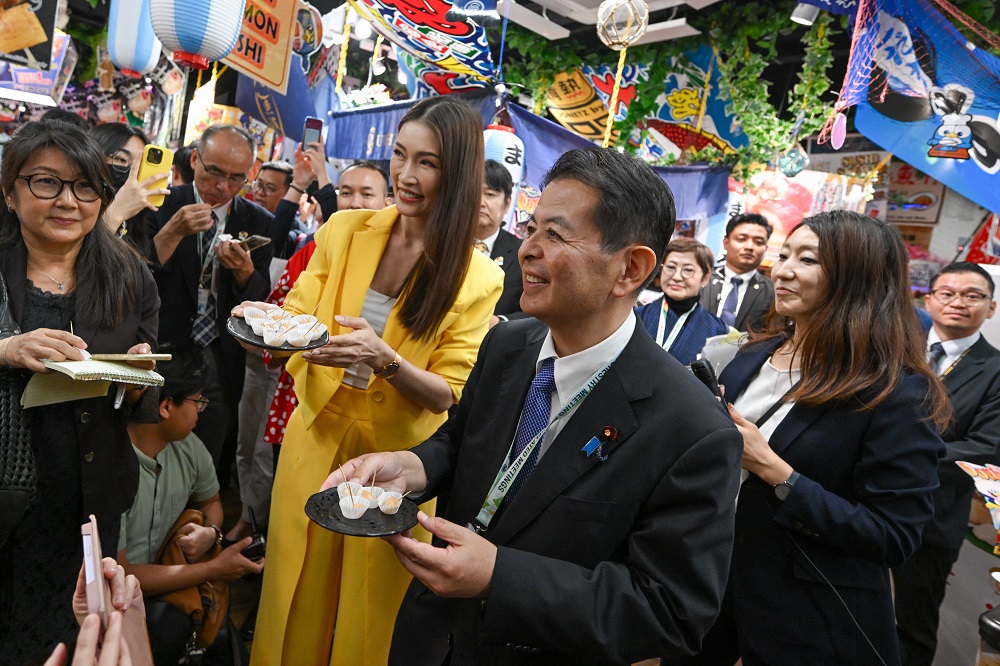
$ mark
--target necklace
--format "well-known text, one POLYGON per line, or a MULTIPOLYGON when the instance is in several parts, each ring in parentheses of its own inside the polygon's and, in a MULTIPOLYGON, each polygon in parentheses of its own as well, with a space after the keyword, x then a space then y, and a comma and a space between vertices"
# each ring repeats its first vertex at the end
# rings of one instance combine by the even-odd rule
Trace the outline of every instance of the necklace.
POLYGON ((28 261, 28 266, 37 273, 38 273, 47 278, 56 285, 59 291, 63 291, 66 283, 69 281, 69 277, 63 281, 57 280, 48 274, 42 271, 29 262, 28 261))

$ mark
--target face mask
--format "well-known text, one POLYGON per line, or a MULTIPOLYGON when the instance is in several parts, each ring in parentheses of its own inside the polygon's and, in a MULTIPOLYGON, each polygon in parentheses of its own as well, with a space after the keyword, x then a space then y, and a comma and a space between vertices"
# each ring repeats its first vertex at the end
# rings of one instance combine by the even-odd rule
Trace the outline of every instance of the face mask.
POLYGON ((122 188, 129 177, 131 168, 122 166, 108 165, 108 168, 111 182, 116 192, 122 188))

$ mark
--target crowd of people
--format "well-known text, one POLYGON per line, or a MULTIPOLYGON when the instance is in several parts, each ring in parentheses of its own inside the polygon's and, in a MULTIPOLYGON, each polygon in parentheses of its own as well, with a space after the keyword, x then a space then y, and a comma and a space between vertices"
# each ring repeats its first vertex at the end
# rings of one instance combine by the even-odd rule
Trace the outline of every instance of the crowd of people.
POLYGON ((387 172, 373 162, 354 162, 332 185, 322 143, 297 147, 292 162, 265 162, 248 181, 258 150, 239 126, 210 126, 186 156, 179 150, 169 189, 137 177, 146 135, 122 124, 86 129, 54 118, 26 124, 7 142, 0 165, 0 274, 13 327, 0 330, 0 369, 23 378, 46 371, 43 361, 83 360, 86 353, 171 353, 156 366, 164 384, 26 409, 37 476, 33 501, 0 535, 0 664, 64 663, 67 644, 78 640, 74 664, 131 664, 120 617, 131 604, 144 609, 155 665, 175 666, 197 652, 205 664, 627 664, 655 657, 672 664, 931 664, 945 583, 963 537, 974 485, 953 462, 996 463, 1000 433, 1000 354, 978 330, 995 309, 993 279, 979 265, 956 262, 934 278, 924 314, 910 296, 906 248, 892 226, 848 211, 832 211, 807 218, 786 237, 768 277, 759 269, 773 228, 758 214, 735 215, 727 224, 720 263, 702 242, 673 235, 676 211, 670 189, 647 164, 616 151, 596 148, 566 152, 552 167, 522 239, 505 229, 514 182, 502 164, 484 159, 481 115, 461 101, 441 96, 414 104, 399 126, 387 172), (420 506, 415 529, 380 539, 344 536, 310 521, 302 510, 310 496, 347 480, 408 494, 420 506), (225 323, 250 306, 314 315, 330 329, 329 343, 299 354, 265 349, 229 335, 225 323), (116 611, 104 630, 82 601, 80 525, 95 514, 116 611), (249 653, 224 609, 228 581, 260 574, 264 579, 249 653), (723 402, 684 366, 698 359, 709 338, 740 332, 741 349, 722 371, 723 402), (241 505, 238 519, 226 526, 220 493, 234 470, 241 505), (255 528, 267 533, 266 554, 254 551, 255 528), (636 305, 650 284, 661 293, 636 305))

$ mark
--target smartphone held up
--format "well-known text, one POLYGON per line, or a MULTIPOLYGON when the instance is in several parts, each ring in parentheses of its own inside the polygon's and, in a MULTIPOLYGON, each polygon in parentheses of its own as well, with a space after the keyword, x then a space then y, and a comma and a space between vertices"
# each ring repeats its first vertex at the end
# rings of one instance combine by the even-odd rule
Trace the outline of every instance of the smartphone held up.
MULTIPOLYGON (((137 178, 140 182, 155 175, 160 175, 163 177, 158 179, 152 184, 152 188, 166 188, 168 176, 172 165, 174 152, 170 149, 150 144, 145 146, 141 162, 138 171, 137 178)), ((150 196, 148 200, 156 207, 163 206, 165 196, 160 194, 150 196)))

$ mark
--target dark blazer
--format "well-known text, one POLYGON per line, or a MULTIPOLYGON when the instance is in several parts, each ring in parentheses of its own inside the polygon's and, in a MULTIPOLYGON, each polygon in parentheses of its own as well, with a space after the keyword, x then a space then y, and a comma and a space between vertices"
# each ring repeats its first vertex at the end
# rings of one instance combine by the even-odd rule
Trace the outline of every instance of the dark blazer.
POLYGON ((522 241, 511 233, 501 229, 492 249, 491 257, 504 271, 503 291, 494 312, 499 315, 509 315, 521 312, 520 299, 523 292, 523 284, 521 270, 518 258, 518 251, 522 241))
POLYGON ((923 543, 951 549, 959 549, 967 528, 970 503, 975 490, 973 479, 954 463, 959 460, 980 464, 1000 464, 1000 352, 981 337, 951 371, 941 379, 949 394, 954 412, 952 419, 942 436, 948 451, 939 468, 940 487, 934 494, 934 517, 924 528, 923 543))
MULTIPOLYGON (((648 657, 694 651, 718 612, 729 560, 741 438, 711 393, 662 349, 637 325, 629 344, 561 431, 510 505, 503 507, 483 535, 499 547, 488 599, 439 599, 414 579, 404 598, 395 626, 389 663, 411 666, 450 664, 628 664, 648 657), (581 449, 609 424, 617 430, 617 438, 603 445, 604 462, 597 453, 588 457, 581 449)), ((455 416, 425 442, 411 450, 423 461, 429 482, 425 496, 439 496, 447 519, 464 526, 475 518, 510 447, 546 330, 536 319, 524 319, 496 326, 486 337, 455 416)))
MULTIPOLYGON (((928 390, 924 378, 908 373, 896 390, 874 409, 858 410, 859 405, 794 406, 768 440, 772 449, 801 474, 786 500, 779 502, 770 486, 751 474, 741 488, 737 510, 736 540, 723 615, 705 642, 706 650, 718 653, 728 646, 731 666, 738 649, 747 664, 881 664, 845 610, 844 603, 887 664, 900 664, 888 570, 906 560, 918 548, 922 528, 933 514, 932 494, 937 486, 937 460, 943 453, 943 444, 920 406, 928 390), (740 636, 723 628, 734 621, 740 636)), ((777 340, 739 352, 719 378, 731 400, 740 395, 781 340, 777 340)), ((697 664, 723 663, 725 659, 702 658, 697 664)))
MULTIPOLYGON (((73 405, 75 417, 74 422, 80 447, 82 484, 81 523, 93 512, 109 531, 117 532, 117 522, 123 512, 132 506, 139 482, 138 462, 125 427, 125 410, 114 410, 115 391, 111 390, 108 396, 75 401, 73 405)), ((149 270, 137 258, 134 270, 141 273, 140 290, 134 296, 134 306, 126 309, 123 322, 113 330, 98 329, 86 316, 86 304, 94 299, 93 285, 84 280, 78 282, 76 296, 77 315, 74 320, 74 333, 86 341, 90 353, 123 353, 136 344, 147 342, 155 351, 159 307, 160 303, 155 284, 149 270)), ((12 248, 0 250, 0 268, 8 287, 12 314, 16 322, 22 321, 27 284, 26 271, 27 253, 22 243, 12 248)))
MULTIPOLYGON (((725 334, 729 329, 719 318, 705 310, 700 304, 696 304, 692 310, 680 332, 668 352, 683 365, 687 365, 696 360, 708 337, 725 334)), ((658 332, 660 316, 663 307, 664 297, 660 298, 643 306, 636 308, 636 313, 651 337, 655 340, 658 332)))
MULTIPOLYGON (((197 312, 197 293, 201 268, 198 234, 191 234, 182 239, 174 253, 165 265, 160 265, 156 257, 155 248, 151 248, 152 269, 162 302, 158 339, 162 345, 185 345, 189 343, 193 325, 197 312)), ((269 266, 274 248, 269 244, 250 253, 256 271, 242 290, 238 289, 231 270, 218 266, 218 288, 217 319, 223 354, 227 368, 240 375, 231 377, 241 386, 246 353, 225 329, 225 323, 233 306, 245 300, 264 300, 270 292, 269 266)), ((237 196, 233 201, 225 232, 236 238, 240 233, 266 235, 271 231, 272 215, 259 205, 237 196)), ((170 188, 170 193, 152 220, 149 236, 153 237, 181 207, 195 203, 193 184, 170 188)))
MULTIPOLYGON (((758 330, 763 327, 768 313, 774 301, 774 289, 772 281, 758 271, 751 278, 742 302, 736 315, 734 326, 739 331, 746 332, 751 326, 758 330)), ((701 305, 710 313, 714 315, 718 310, 722 294, 727 292, 728 288, 725 283, 724 270, 724 264, 716 267, 707 286, 701 292, 701 305)))

